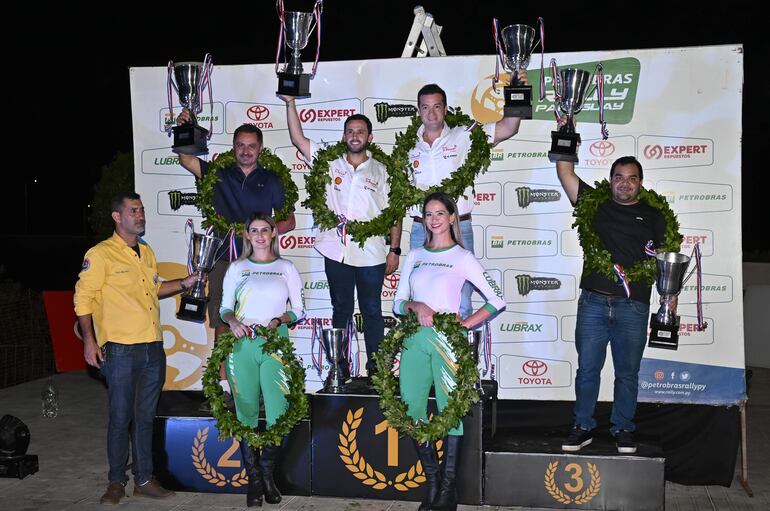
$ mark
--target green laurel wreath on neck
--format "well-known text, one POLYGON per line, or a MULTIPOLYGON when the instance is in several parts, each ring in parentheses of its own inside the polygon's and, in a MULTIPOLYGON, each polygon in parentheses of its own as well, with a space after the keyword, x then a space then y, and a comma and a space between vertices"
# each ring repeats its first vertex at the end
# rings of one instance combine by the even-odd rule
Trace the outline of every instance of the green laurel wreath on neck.
POLYGON ((408 416, 406 404, 397 397, 399 385, 392 372, 396 354, 402 350, 404 341, 417 332, 420 326, 415 314, 411 311, 398 325, 390 330, 383 340, 374 356, 377 372, 372 378, 374 385, 380 396, 379 404, 390 426, 395 428, 399 433, 409 436, 421 442, 437 440, 446 436, 449 430, 457 426, 479 399, 479 394, 473 387, 479 376, 478 369, 472 358, 466 330, 458 321, 455 314, 439 313, 434 315, 434 328, 445 336, 455 355, 457 366, 455 388, 449 395, 446 407, 428 422, 416 422, 408 416))
MULTIPOLYGON (((471 142, 471 147, 463 164, 438 184, 423 191, 407 181, 405 188, 394 191, 406 209, 414 205, 422 205, 425 197, 437 191, 443 191, 455 199, 464 195, 466 189, 473 186, 476 178, 487 170, 491 162, 489 139, 479 124, 470 132, 471 142)), ((396 142, 391 157, 392 163, 396 169, 403 169, 410 177, 414 171, 409 156, 409 152, 418 141, 417 133, 422 123, 419 116, 414 116, 409 127, 402 133, 396 134, 396 142)), ((446 123, 450 129, 459 126, 470 126, 475 121, 467 115, 462 113, 457 107, 453 112, 448 112, 445 118, 446 123)))
MULTIPOLYGON (((572 227, 577 227, 579 240, 584 254, 584 275, 595 270, 613 282, 617 281, 617 276, 614 270, 611 255, 602 242, 594 229, 593 223, 600 205, 607 200, 612 200, 612 194, 610 184, 606 179, 595 183, 595 188, 582 193, 572 214, 576 219, 572 227)), ((665 197, 651 190, 640 188, 639 201, 658 211, 662 216, 666 225, 663 243, 657 250, 667 252, 676 252, 680 250, 682 237, 679 231, 679 224, 665 197)), ((644 260, 636 262, 632 267, 624 269, 629 282, 644 282, 650 286, 655 282, 657 275, 656 259, 651 256, 644 260)))
MULTIPOLYGON (((346 228, 347 232, 353 240, 361 245, 370 237, 387 235, 390 228, 403 217, 405 209, 392 191, 402 189, 409 184, 405 174, 392 165, 390 157, 383 152, 376 144, 369 144, 366 149, 371 152, 373 158, 386 166, 387 178, 391 191, 389 195, 389 205, 376 217, 367 221, 348 221, 346 228)), ((317 151, 313 162, 311 172, 305 176, 306 190, 309 197, 301 204, 312 211, 314 222, 321 228, 325 230, 336 228, 339 222, 338 215, 329 208, 326 195, 326 186, 331 184, 330 164, 337 159, 346 155, 347 147, 343 141, 317 151)))
MULTIPOLYGON (((226 407, 222 388, 219 384, 220 364, 226 360, 238 339, 230 332, 220 335, 209 359, 202 379, 204 396, 209 400, 212 415, 216 420, 220 438, 234 437, 240 440, 245 438, 252 447, 257 448, 267 445, 280 445, 284 436, 291 432, 295 425, 308 414, 308 398, 304 391, 305 371, 303 366, 294 354, 294 349, 290 340, 280 335, 277 330, 271 330, 259 325, 256 329, 256 335, 267 340, 261 349, 267 354, 278 354, 284 367, 283 370, 287 378, 289 392, 287 396, 287 408, 272 427, 260 432, 240 422, 235 414, 226 407)), ((248 339, 243 342, 254 342, 248 339)))
MULTIPOLYGON (((204 218, 202 225, 206 227, 213 225, 215 232, 224 233, 233 228, 237 236, 245 229, 243 223, 237 222, 231 223, 215 211, 213 203, 214 189, 219 180, 217 171, 237 164, 232 149, 218 155, 209 165, 206 175, 201 179, 196 180, 198 194, 195 203, 204 218)), ((280 158, 273 154, 270 150, 263 148, 258 157, 259 164, 266 170, 276 175, 280 180, 283 186, 285 194, 284 205, 281 209, 274 212, 274 220, 279 221, 285 220, 293 213, 299 196, 298 189, 291 176, 290 171, 280 158)))

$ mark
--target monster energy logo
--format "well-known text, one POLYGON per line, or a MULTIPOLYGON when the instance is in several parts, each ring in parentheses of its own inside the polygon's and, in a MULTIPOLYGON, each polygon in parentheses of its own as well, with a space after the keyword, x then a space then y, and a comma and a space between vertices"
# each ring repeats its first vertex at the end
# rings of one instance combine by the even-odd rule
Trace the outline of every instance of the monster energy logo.
POLYGON ((526 296, 531 290, 552 290, 559 289, 561 285, 560 280, 555 278, 539 277, 533 277, 527 274, 521 274, 516 276, 516 280, 519 294, 522 296, 526 296))
POLYGON ((552 202, 557 201, 561 198, 561 194, 558 190, 542 189, 532 189, 528 187, 518 187, 515 189, 517 196, 518 204, 520 208, 525 208, 533 202, 552 202))
MULTIPOLYGON (((356 331, 361 333, 363 332, 364 322, 362 314, 360 312, 354 314, 353 318, 356 330, 356 331)), ((397 319, 391 316, 382 316, 385 328, 390 329, 395 327, 398 323, 397 319)))
POLYGON ((374 104, 377 121, 383 123, 392 117, 412 117, 417 113, 417 109, 415 106, 407 104, 401 104, 391 105, 384 102, 374 104))
POLYGON ((169 197, 169 201, 171 209, 175 211, 179 209, 184 205, 195 205, 198 195, 197 193, 184 193, 177 190, 173 190, 168 192, 169 197))

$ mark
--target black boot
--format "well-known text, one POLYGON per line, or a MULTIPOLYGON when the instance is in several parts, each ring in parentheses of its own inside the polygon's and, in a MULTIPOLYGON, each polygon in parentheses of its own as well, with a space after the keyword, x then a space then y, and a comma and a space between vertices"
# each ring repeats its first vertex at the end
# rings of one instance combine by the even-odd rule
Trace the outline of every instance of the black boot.
POLYGON ((248 477, 247 502, 247 507, 261 507, 263 502, 263 488, 262 477, 259 460, 259 452, 250 446, 245 438, 242 438, 240 445, 243 463, 245 469, 248 477))
POLYGON ((413 439, 414 445, 423 468, 426 478, 426 495, 419 507, 417 511, 425 511, 431 509, 431 504, 435 499, 439 492, 440 484, 441 484, 439 466, 435 443, 431 442, 420 443, 419 441, 413 439))
POLYGON ((274 472, 278 455, 281 449, 281 445, 273 445, 271 446, 263 446, 261 454, 260 463, 262 470, 262 480, 264 484, 264 497, 266 502, 270 504, 276 504, 281 502, 282 498, 281 494, 274 480, 274 472))
POLYGON ((441 482, 439 494, 430 506, 430 510, 435 511, 456 511, 457 505, 457 494, 455 482, 462 444, 463 436, 458 436, 448 435, 445 440, 443 461, 441 465, 441 482))

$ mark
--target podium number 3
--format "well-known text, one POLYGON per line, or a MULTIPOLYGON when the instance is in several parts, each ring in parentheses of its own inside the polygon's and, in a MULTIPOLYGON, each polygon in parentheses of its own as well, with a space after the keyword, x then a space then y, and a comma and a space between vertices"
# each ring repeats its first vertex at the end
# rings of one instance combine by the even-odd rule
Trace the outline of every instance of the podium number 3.
POLYGON ((565 489, 571 492, 576 493, 582 490, 584 486, 584 481, 581 476, 583 471, 582 467, 576 463, 570 463, 565 466, 565 471, 571 472, 571 480, 576 482, 574 483, 570 482, 564 485, 565 489))

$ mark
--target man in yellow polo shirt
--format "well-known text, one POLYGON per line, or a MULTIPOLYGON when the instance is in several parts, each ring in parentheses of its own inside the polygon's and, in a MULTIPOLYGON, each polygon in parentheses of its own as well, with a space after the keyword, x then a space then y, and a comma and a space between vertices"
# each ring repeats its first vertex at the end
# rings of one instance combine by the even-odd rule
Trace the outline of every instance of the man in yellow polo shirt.
POLYGON ((161 499, 175 494, 161 487, 153 478, 152 451, 152 428, 157 404, 165 378, 166 361, 160 324, 159 299, 182 291, 193 285, 196 276, 161 282, 158 274, 156 258, 151 248, 139 236, 145 231, 145 215, 140 196, 133 192, 125 192, 114 197, 111 204, 111 216, 115 223, 115 231, 112 237, 91 248, 85 256, 74 296, 75 310, 84 340, 84 357, 89 365, 100 368, 108 383, 109 420, 108 435, 109 485, 101 500, 101 504, 118 504, 125 494, 129 431, 131 435, 135 495, 161 499))

